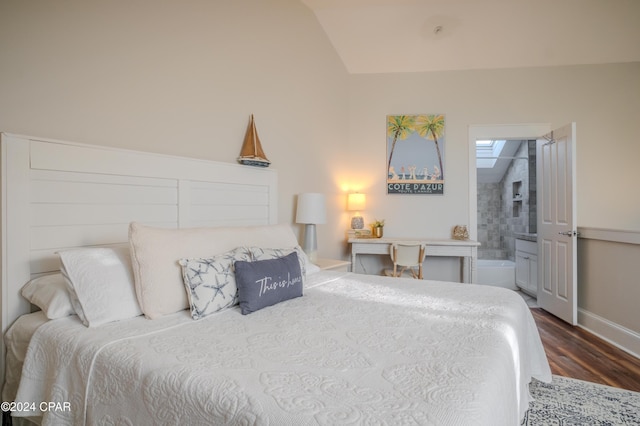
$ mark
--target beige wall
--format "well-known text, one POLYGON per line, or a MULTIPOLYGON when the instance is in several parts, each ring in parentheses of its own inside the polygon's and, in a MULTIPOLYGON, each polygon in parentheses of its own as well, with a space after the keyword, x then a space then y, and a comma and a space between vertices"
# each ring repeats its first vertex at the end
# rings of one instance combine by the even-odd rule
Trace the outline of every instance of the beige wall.
POLYGON ((318 190, 329 195, 329 224, 319 226, 320 255, 345 256, 346 247, 341 241, 350 216, 344 210, 344 192, 360 189, 369 196, 365 219, 386 218, 388 235, 420 234, 447 237, 453 224, 468 224, 468 125, 547 122, 555 126, 577 121, 578 223, 582 226, 640 230, 640 199, 634 196, 640 171, 635 162, 639 157, 640 63, 568 67, 349 76, 311 11, 296 0, 213 2, 188 1, 90 2, 75 0, 49 2, 9 0, 0 3, 0 50, 2 61, 0 84, 0 127, 2 131, 233 162, 237 156, 249 114, 254 113, 265 150, 280 174, 280 222, 293 222, 295 193, 318 190), (392 113, 446 113, 446 188, 444 196, 389 196, 385 194, 385 116, 392 113))
POLYGON ((640 310, 637 305, 640 300, 640 288, 638 284, 640 275, 640 245, 580 238, 579 243, 579 254, 584 261, 579 264, 579 274, 583 277, 582 281, 583 285, 579 297, 580 306, 594 314, 606 317, 610 320, 622 326, 640 333, 640 310), (636 315, 624 315, 633 311, 636 315))
POLYGON ((470 125, 493 124, 550 123, 553 129, 573 121, 577 123, 577 170, 578 226, 640 230, 640 197, 636 196, 640 172, 637 162, 640 157, 640 63, 626 64, 405 74, 351 75, 350 93, 351 152, 359 158, 352 168, 351 180, 362 185, 370 200, 365 220, 378 217, 387 219, 386 233, 397 235, 421 234, 447 237, 455 224, 467 224, 469 219, 468 197, 469 191, 468 129, 470 125), (417 113, 446 113, 446 187, 444 196, 408 196, 386 195, 384 177, 386 151, 385 142, 385 118, 387 114, 412 114, 417 113))
MULTIPOLYGON (((580 238, 578 244, 579 307, 580 305, 579 322, 598 334, 640 356, 640 310, 637 305, 640 298, 639 278, 640 274, 640 244, 584 238, 580 238)), ((627 234, 635 235, 637 241, 640 232, 627 234)))
MULTIPOLYGON (((173 0, 109 1, 62 0, 58 1, 4 0, 0 4, 0 131, 230 162, 236 162, 250 113, 255 114, 257 127, 267 155, 279 173, 279 222, 294 221, 295 195, 301 192, 322 192, 327 194, 331 212, 344 211, 335 177, 347 138, 348 74, 312 12, 297 0, 177 1, 173 0)), ((319 236, 319 244, 327 254, 342 253, 341 214, 332 214, 319 236)))

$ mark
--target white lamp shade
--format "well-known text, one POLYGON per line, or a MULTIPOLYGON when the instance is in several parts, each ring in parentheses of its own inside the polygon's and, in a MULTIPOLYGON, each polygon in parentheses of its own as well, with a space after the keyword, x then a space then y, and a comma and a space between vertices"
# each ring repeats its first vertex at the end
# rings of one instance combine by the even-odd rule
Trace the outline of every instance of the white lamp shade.
POLYGON ((307 224, 322 224, 326 223, 326 207, 324 194, 316 193, 303 193, 298 195, 296 219, 296 223, 307 224))
POLYGON ((366 203, 366 198, 365 194, 359 193, 353 193, 348 195, 347 206, 347 210, 352 211, 361 211, 365 209, 366 203))

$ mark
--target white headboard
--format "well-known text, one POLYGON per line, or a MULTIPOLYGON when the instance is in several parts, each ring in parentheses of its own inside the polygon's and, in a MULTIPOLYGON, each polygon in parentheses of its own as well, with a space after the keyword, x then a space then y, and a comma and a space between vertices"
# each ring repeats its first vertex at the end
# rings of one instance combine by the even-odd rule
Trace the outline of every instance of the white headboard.
MULTIPOLYGON (((55 252, 64 248, 127 243, 129 222, 136 221, 151 225, 174 228, 209 226, 260 225, 277 223, 277 173, 273 170, 223 163, 7 134, 1 135, 1 188, 2 204, 1 251, 2 265, 1 324, 3 334, 18 316, 30 312, 30 306, 18 292, 32 276, 57 270, 58 262, 55 252)), ((4 377, 4 341, 2 341, 2 362, 0 376, 4 377)))

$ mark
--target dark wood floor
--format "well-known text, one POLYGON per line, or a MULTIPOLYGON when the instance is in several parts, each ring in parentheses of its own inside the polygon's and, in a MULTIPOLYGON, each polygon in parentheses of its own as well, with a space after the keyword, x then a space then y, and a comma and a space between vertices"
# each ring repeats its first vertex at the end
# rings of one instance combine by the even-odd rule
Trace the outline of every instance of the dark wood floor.
POLYGON ((619 349, 579 327, 572 326, 539 308, 531 308, 532 312, 538 328, 553 374, 640 392, 640 359, 633 356, 619 349))

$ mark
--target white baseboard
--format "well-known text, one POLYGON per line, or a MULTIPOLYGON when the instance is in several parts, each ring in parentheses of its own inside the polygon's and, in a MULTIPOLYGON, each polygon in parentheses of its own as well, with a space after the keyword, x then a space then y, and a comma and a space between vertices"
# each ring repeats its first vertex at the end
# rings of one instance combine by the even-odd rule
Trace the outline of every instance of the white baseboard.
POLYGON ((578 325, 593 334, 636 357, 640 359, 640 334, 634 331, 583 309, 578 309, 578 325))

